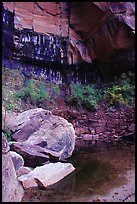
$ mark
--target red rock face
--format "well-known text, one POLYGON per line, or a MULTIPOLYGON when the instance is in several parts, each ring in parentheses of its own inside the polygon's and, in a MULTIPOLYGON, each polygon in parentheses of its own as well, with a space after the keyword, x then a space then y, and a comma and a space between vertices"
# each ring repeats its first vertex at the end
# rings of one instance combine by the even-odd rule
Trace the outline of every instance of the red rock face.
POLYGON ((92 62, 93 59, 97 58, 102 61, 108 59, 113 51, 113 50, 118 49, 125 49, 134 46, 135 17, 135 6, 133 2, 70 2, 72 3, 64 2, 4 2, 4 7, 10 11, 15 13, 14 22, 15 28, 21 30, 25 28, 33 30, 38 33, 49 34, 47 35, 53 34, 57 36, 65 37, 69 37, 68 58, 69 64, 81 62, 81 61, 92 62))

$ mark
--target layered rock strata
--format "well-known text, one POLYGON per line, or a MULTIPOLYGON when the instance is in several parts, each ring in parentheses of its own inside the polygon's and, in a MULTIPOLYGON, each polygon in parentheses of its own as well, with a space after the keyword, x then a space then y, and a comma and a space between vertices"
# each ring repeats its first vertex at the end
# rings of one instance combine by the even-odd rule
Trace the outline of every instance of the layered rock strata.
MULTIPOLYGON (((113 62, 112 56, 117 60, 117 64, 121 63, 128 64, 128 67, 134 64, 134 51, 135 13, 135 6, 134 2, 70 2, 72 3, 64 2, 4 2, 3 17, 3 22, 4 38, 3 43, 6 44, 10 32, 10 46, 13 54, 13 58, 31 62, 37 61, 41 62, 52 62, 72 64, 76 64, 82 62, 92 63, 97 58, 101 64, 107 62, 109 67, 113 62), (116 56, 122 56, 123 59, 120 59, 116 56), (131 57, 129 53, 133 53, 131 57), (117 53, 115 58, 115 52, 117 53), (14 28, 14 34, 13 31, 13 26, 14 28)), ((105 73, 104 69, 109 70, 106 65, 102 71, 104 75, 105 73)))

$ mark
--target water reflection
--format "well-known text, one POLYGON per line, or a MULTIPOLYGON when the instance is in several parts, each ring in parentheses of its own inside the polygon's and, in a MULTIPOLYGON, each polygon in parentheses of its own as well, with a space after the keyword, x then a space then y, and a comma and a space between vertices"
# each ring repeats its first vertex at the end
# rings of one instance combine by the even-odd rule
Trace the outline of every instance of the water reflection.
POLYGON ((103 195, 107 193, 112 189, 119 186, 126 184, 127 180, 125 176, 127 169, 133 165, 134 166, 135 159, 134 155, 134 151, 129 150, 129 149, 124 147, 122 150, 114 149, 108 152, 107 151, 88 153, 83 153, 72 156, 68 161, 72 163, 75 168, 76 168, 74 172, 69 175, 59 182, 45 189, 27 189, 24 196, 23 202, 29 201, 27 202, 61 202, 86 201, 92 198, 95 194, 103 195))

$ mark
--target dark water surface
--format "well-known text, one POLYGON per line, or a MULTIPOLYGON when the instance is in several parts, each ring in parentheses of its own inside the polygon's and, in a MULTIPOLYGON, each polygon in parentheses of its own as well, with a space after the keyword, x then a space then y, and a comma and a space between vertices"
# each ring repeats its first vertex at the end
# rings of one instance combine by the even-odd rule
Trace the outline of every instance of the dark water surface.
POLYGON ((117 147, 113 147, 108 153, 107 149, 100 150, 96 149, 96 150, 90 153, 82 153, 75 155, 74 154, 68 162, 71 162, 76 169, 75 171, 66 177, 61 181, 46 189, 36 189, 38 188, 31 189, 27 189, 24 196, 22 202, 89 202, 94 195, 103 195, 107 194, 112 190, 117 187, 119 187, 126 184, 127 180, 126 176, 126 172, 130 169, 134 168, 135 158, 134 149, 133 145, 131 149, 127 147, 122 147, 122 149, 117 149, 117 147))

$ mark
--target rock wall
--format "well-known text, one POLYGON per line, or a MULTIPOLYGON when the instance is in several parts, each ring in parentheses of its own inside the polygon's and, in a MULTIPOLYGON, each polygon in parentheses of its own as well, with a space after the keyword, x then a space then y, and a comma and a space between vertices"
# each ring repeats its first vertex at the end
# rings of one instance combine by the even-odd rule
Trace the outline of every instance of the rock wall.
POLYGON ((135 107, 134 105, 130 105, 123 109, 124 110, 120 110, 113 108, 108 109, 110 110, 101 109, 94 113, 93 113, 92 117, 89 118, 85 116, 85 120, 84 117, 80 119, 79 117, 79 123, 82 125, 78 127, 76 126, 75 125, 75 121, 74 124, 75 130, 77 138, 76 141, 76 149, 86 149, 86 147, 90 149, 91 149, 91 146, 97 144, 101 142, 104 144, 117 144, 117 148, 121 144, 126 144, 130 146, 130 145, 134 144, 135 140, 135 107))
MULTIPOLYGON (((13 18, 14 25, 14 33, 10 35, 14 36, 13 37, 14 49, 13 55, 14 59, 24 60, 28 60, 33 63, 35 59, 37 61, 50 62, 67 63, 68 37, 68 29, 67 25, 68 17, 67 20, 64 13, 64 9, 65 4, 63 3, 61 4, 49 2, 42 3, 42 2, 38 3, 34 2, 4 2, 4 6, 6 10, 3 15, 4 15, 8 18, 8 16, 14 14, 14 20, 13 18)), ((4 29, 8 33, 13 27, 11 27, 10 20, 8 19, 6 23, 8 27, 4 27, 4 29)), ((4 26, 6 21, 3 21, 4 26)))
POLYGON ((2 53, 4 57, 12 58, 13 56, 13 52, 14 44, 13 40, 14 32, 14 14, 8 10, 5 10, 3 6, 2 7, 2 22, 3 20, 2 27, 2 49, 3 47, 2 53))
MULTIPOLYGON (((135 6, 134 2, 56 2, 4 2, 4 10, 3 25, 4 35, 9 35, 10 32, 13 37, 13 41, 8 44, 14 44, 12 51, 13 51, 13 59, 19 59, 33 63, 36 61, 41 62, 54 62, 66 64, 77 64, 82 62, 93 63, 96 58, 99 62, 100 66, 100 71, 104 74, 105 70, 109 69, 110 64, 114 65, 113 60, 109 62, 117 51, 117 56, 122 56, 124 61, 129 65, 124 68, 126 69, 134 69, 134 54, 130 60, 126 53, 130 52, 134 52, 134 48, 135 40, 134 42, 135 24, 135 6), (12 35, 13 25, 9 17, 5 16, 12 16, 14 23, 14 32, 12 35), (8 19, 6 24, 5 18, 9 18, 8 19), (127 52, 124 52, 126 48, 127 52)), ((118 67, 120 67, 121 59, 116 57, 118 67)), ((3 42, 5 47, 5 39, 3 42)))
POLYGON ((24 30, 20 32, 16 30, 14 37, 15 43, 15 47, 16 51, 14 55, 15 60, 16 59, 19 59, 25 62, 25 61, 29 60, 32 63, 38 60, 44 63, 45 62, 54 62, 54 61, 58 63, 67 63, 67 46, 68 48, 67 38, 57 37, 51 34, 49 37, 49 35, 41 34, 34 32, 31 30, 24 29, 24 30))

